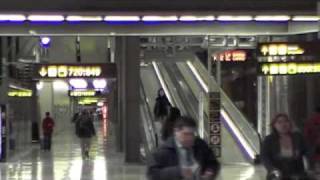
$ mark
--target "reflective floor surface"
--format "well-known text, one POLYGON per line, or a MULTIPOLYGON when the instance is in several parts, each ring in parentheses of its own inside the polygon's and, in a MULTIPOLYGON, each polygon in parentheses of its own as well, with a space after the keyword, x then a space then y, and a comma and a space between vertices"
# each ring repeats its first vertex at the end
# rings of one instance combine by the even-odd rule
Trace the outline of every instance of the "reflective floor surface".
MULTIPOLYGON (((97 136, 93 141, 92 151, 90 155, 92 157, 88 160, 82 160, 80 152, 80 146, 78 138, 74 134, 74 128, 71 123, 65 130, 54 135, 53 140, 53 148, 51 152, 40 150, 39 146, 35 145, 20 156, 9 162, 0 164, 0 180, 146 180, 145 173, 145 165, 140 165, 126 164, 123 160, 123 156, 119 153, 115 152, 114 147, 113 134, 112 129, 108 132, 106 123, 101 123, 96 125, 97 131, 97 136)), ((230 164, 223 166, 219 179, 222 180, 260 180, 265 179, 265 172, 263 168, 246 165, 240 165, 230 164)))

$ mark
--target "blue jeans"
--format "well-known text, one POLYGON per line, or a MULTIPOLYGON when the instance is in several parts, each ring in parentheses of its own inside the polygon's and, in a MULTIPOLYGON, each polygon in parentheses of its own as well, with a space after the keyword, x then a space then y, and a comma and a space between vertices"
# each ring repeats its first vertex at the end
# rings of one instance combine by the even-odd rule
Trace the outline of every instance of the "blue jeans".
POLYGON ((50 134, 45 134, 44 137, 43 142, 44 140, 43 144, 44 142, 44 149, 46 150, 50 150, 51 148, 51 141, 52 135, 50 134))

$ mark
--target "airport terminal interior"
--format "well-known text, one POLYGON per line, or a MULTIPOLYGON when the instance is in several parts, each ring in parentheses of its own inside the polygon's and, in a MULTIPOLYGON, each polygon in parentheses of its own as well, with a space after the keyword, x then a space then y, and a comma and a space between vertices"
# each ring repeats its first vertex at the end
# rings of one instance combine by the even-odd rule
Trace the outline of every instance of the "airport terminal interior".
MULTIPOLYGON (((147 167, 151 156, 162 143, 155 113, 156 100, 161 89, 172 107, 178 107, 182 115, 192 117, 197 122, 196 134, 206 142, 222 166, 216 180, 266 180, 267 172, 261 157, 263 140, 275 130, 271 126, 275 116, 280 113, 287 114, 293 125, 293 130, 303 134, 309 120, 320 107, 320 66, 319 15, 316 10, 318 3, 285 1, 272 8, 273 2, 243 7, 240 2, 234 4, 225 2, 227 11, 223 11, 224 6, 208 6, 207 11, 193 11, 197 3, 190 1, 176 10, 156 3, 153 8, 158 7, 161 11, 147 11, 148 7, 138 3, 129 7, 114 2, 110 4, 100 2, 101 8, 123 7, 121 12, 107 13, 98 7, 99 3, 86 9, 85 0, 75 7, 61 2, 44 5, 48 7, 48 12, 37 4, 38 0, 32 0, 39 11, 33 11, 30 4, 20 4, 14 10, 14 1, 0 8, 0 180, 156 180, 147 177, 147 167), (81 116, 89 116, 96 133, 91 139, 90 151, 84 156, 82 147, 84 142, 83 138, 79 138, 78 121, 81 116), (54 122, 51 148, 47 149, 47 132, 43 121, 48 119, 46 111, 54 122), (61 14, 53 9, 60 3, 63 10, 61 14), (127 8, 132 9, 128 12, 122 11, 127 8), (5 11, 5 7, 14 11, 5 11)), ((205 10, 206 5, 203 1, 198 7, 205 10)))

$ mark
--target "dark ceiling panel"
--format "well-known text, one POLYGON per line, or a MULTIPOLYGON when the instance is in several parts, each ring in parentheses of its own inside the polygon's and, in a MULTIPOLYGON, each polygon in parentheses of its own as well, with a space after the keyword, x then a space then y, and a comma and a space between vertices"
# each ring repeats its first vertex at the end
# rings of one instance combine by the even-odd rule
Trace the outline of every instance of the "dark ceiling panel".
POLYGON ((53 0, 6 0, 4 1, 0 1, 0 10, 3 11, 258 11, 262 10, 267 11, 312 11, 316 12, 316 0, 196 0, 124 0, 53 0))

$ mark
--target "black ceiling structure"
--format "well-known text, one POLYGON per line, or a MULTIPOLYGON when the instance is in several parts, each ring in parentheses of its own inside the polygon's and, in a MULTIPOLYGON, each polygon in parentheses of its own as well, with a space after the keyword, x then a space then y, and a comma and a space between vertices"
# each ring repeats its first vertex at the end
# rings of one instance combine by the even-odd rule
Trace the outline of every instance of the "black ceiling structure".
POLYGON ((68 12, 72 11, 77 12, 104 12, 108 11, 117 12, 151 12, 155 11, 157 12, 161 11, 166 12, 216 12, 244 12, 253 11, 262 13, 275 12, 293 12, 317 13, 317 0, 26 0, 4 0, 0 2, 0 11, 5 12, 68 12))

